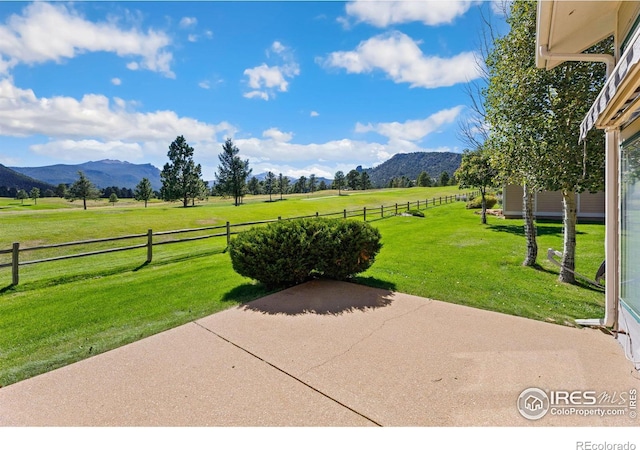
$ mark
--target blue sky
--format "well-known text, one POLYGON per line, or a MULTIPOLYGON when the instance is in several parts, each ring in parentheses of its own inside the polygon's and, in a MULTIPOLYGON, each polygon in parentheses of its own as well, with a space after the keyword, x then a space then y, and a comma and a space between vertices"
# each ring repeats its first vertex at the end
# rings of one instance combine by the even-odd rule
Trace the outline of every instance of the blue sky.
POLYGON ((111 158, 163 167, 169 144, 181 134, 195 150, 195 162, 202 164, 204 179, 213 179, 223 141, 230 136, 256 174, 270 170, 294 177, 311 174, 332 178, 335 171, 374 166, 399 153, 418 151, 463 151, 464 144, 459 137, 459 124, 471 112, 464 84, 479 78, 478 55, 482 27, 481 12, 504 27, 495 3, 471 1, 339 2, 147 2, 0 2, 0 163, 9 166, 33 167, 61 163, 72 164, 111 158))

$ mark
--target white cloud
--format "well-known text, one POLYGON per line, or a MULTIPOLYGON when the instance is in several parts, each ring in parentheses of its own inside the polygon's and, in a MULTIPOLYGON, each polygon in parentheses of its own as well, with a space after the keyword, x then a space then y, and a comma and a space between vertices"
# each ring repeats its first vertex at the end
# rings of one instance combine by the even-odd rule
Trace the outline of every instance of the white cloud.
POLYGON ((418 21, 431 26, 451 23, 458 17, 463 16, 476 1, 455 1, 451 0, 447 1, 381 1, 357 0, 346 4, 346 13, 358 22, 364 22, 381 28, 385 28, 391 25, 418 21))
POLYGON ((456 106, 456 107, 440 111, 431 115, 425 119, 417 120, 409 120, 402 123, 398 122, 394 122, 371 124, 364 125, 358 122, 354 130, 359 133, 364 133, 372 131, 388 138, 392 142, 402 141, 409 142, 414 142, 419 141, 428 135, 437 131, 444 125, 451 124, 457 119, 464 108, 463 106, 456 106))
POLYGON ((136 62, 132 61, 132 62, 127 63, 126 67, 130 70, 135 71, 140 69, 139 64, 136 62))
POLYGON ((120 86, 122 82, 120 78, 115 77, 111 79, 111 82, 113 85, 120 86))
POLYGON ((256 91, 251 91, 243 94, 243 97, 251 99, 254 98, 260 98, 266 101, 269 100, 269 96, 266 92, 255 90, 256 91))
POLYGON ((282 63, 279 65, 274 65, 270 66, 265 63, 255 67, 246 69, 243 73, 248 77, 248 86, 254 90, 242 95, 246 98, 260 98, 264 100, 268 100, 275 97, 275 92, 285 92, 288 90, 289 82, 292 78, 300 74, 299 66, 294 60, 290 50, 278 41, 275 41, 269 49, 275 52, 282 63))
POLYGON ((205 145, 217 142, 217 135, 224 133, 233 135, 235 128, 228 123, 210 124, 187 117, 180 117, 173 111, 139 112, 135 110, 136 103, 117 98, 111 100, 102 95, 87 94, 79 100, 69 97, 38 98, 32 90, 18 88, 8 79, 0 80, 0 135, 19 137, 43 135, 50 137, 50 142, 32 147, 32 151, 60 156, 65 149, 85 160, 95 153, 116 158, 119 151, 121 159, 132 159, 129 154, 166 154, 167 145, 179 135, 184 135, 191 144, 205 145), (82 147, 86 151, 81 154, 82 147))
POLYGON ((189 34, 187 40, 188 38, 188 41, 193 43, 197 42, 198 38, 198 36, 194 34, 189 34))
POLYGON ((318 117, 319 115, 320 114, 316 111, 311 111, 310 113, 310 117, 318 117))
POLYGON ((193 17, 184 17, 179 21, 179 26, 182 28, 187 28, 195 26, 197 23, 197 18, 193 17))
POLYGON ((275 141, 282 142, 287 142, 291 140, 293 136, 293 133, 286 133, 281 131, 276 128, 271 128, 264 131, 262 135, 266 138, 271 139, 275 141))
POLYGON ((478 56, 472 52, 464 52, 450 58, 445 58, 424 55, 418 44, 408 36, 400 32, 395 31, 373 37, 366 41, 362 41, 354 51, 340 51, 331 53, 327 58, 317 60, 326 67, 334 67, 343 68, 349 73, 369 73, 375 70, 380 70, 386 73, 388 77, 397 83, 410 83, 411 87, 433 88, 450 86, 479 78, 481 74, 477 66, 478 56))
POLYGON ((213 36, 213 32, 210 30, 206 30, 205 32, 205 36, 209 39, 211 39, 213 36))
POLYGON ((278 41, 274 41, 271 47, 271 50, 278 54, 283 53, 286 49, 286 47, 278 41))
POLYGON ((8 18, 4 25, 0 25, 0 73, 7 74, 9 70, 19 64, 33 65, 51 61, 59 62, 74 57, 83 52, 110 52, 122 57, 139 59, 129 63, 127 67, 132 64, 139 68, 161 73, 168 77, 175 77, 170 67, 173 55, 165 49, 171 44, 170 38, 163 32, 154 31, 150 29, 145 33, 136 29, 126 30, 119 28, 115 21, 93 23, 87 20, 70 7, 62 4, 52 4, 40 2, 34 2, 24 8, 21 15, 14 14, 8 18))
POLYGON ((91 139, 85 140, 66 140, 50 141, 44 144, 36 144, 29 147, 35 153, 60 160, 71 161, 85 160, 88 154, 94 159, 115 159, 122 158, 124 154, 130 160, 136 161, 141 159, 143 155, 142 148, 139 143, 116 141, 103 142, 91 139))
POLYGON ((198 86, 202 88, 203 89, 210 89, 210 85, 209 81, 206 80, 199 83, 198 82, 198 86))

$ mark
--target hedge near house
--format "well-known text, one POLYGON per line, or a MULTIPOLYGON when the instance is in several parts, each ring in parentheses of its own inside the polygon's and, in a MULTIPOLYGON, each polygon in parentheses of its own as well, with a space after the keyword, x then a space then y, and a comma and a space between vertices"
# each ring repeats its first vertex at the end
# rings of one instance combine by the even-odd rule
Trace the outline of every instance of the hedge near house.
POLYGON ((322 277, 340 280, 345 280, 369 268, 382 246, 379 231, 367 223, 336 219, 322 219, 316 218, 288 221, 279 221, 263 227, 255 228, 239 233, 230 243, 229 250, 234 270, 244 276, 258 280, 270 289, 287 287, 299 284, 313 277, 322 277))

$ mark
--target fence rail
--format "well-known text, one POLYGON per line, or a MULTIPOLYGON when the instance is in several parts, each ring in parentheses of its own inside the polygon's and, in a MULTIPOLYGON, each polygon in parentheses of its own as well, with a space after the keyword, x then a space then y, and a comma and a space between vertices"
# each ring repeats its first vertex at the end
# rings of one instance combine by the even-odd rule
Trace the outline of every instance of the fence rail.
POLYGON ((345 209, 341 212, 325 213, 317 213, 311 215, 272 219, 234 224, 227 222, 223 225, 155 232, 150 229, 146 233, 134 234, 108 238, 101 238, 55 244, 51 244, 22 248, 18 242, 14 243, 11 249, 0 250, 0 254, 11 254, 11 263, 0 264, 0 268, 12 267, 12 285, 19 285, 19 267, 27 265, 71 259, 143 248, 147 248, 147 264, 153 260, 153 247, 156 246, 200 240, 226 236, 227 246, 232 235, 237 234, 241 231, 232 231, 232 228, 236 229, 249 226, 268 224, 282 220, 293 220, 305 218, 340 216, 345 219, 357 217, 363 217, 363 221, 377 217, 381 218, 393 216, 409 211, 414 205, 418 210, 429 208, 429 204, 433 206, 451 203, 466 199, 477 192, 470 192, 466 194, 436 197, 428 199, 390 205, 383 205, 352 210, 345 209), (20 254, 25 252, 126 240, 146 238, 145 243, 78 253, 24 261, 20 261, 20 254), (225 229, 223 232, 168 240, 154 240, 155 237, 215 230, 225 229))

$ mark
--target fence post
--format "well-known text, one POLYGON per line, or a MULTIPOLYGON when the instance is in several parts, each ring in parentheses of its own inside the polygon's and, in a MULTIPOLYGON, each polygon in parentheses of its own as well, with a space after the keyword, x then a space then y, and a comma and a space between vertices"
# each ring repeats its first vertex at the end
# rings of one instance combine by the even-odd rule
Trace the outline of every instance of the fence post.
POLYGON ((443 204, 442 203, 442 197, 439 197, 439 205, 443 204))
POLYGON ((381 205, 381 210, 380 208, 381 214, 381 218, 385 217, 384 216, 384 207, 385 206, 381 205))
POLYGON ((281 221, 281 216, 278 216, 278 221, 281 221))
POLYGON ((12 248, 12 285, 14 286, 18 285, 19 281, 19 242, 14 242, 12 248))
POLYGON ((417 200, 417 208, 419 211, 420 207, 420 200, 417 200))
POLYGON ((407 211, 411 210, 410 209, 410 203, 408 200, 407 205, 407 211))
POLYGON ((153 249, 153 234, 152 229, 148 229, 147 236, 147 263, 151 263, 152 259, 153 249))
POLYGON ((227 220, 226 225, 226 229, 227 245, 231 244, 230 243, 230 224, 227 220))
POLYGON ((316 218, 320 217, 319 216, 319 214, 317 211, 315 215, 316 215, 316 218))
POLYGON ((363 214, 364 220, 366 223, 366 207, 367 206, 363 207, 363 214))
POLYGON ((345 220, 347 217, 347 212, 345 208, 343 211, 343 216, 345 220))
POLYGON ((398 215, 398 205, 396 202, 395 207, 395 214, 398 215))

